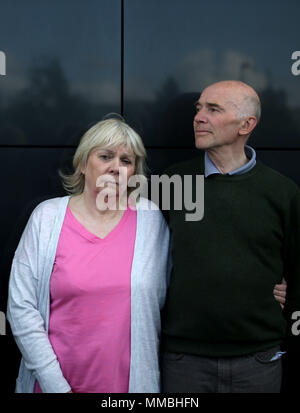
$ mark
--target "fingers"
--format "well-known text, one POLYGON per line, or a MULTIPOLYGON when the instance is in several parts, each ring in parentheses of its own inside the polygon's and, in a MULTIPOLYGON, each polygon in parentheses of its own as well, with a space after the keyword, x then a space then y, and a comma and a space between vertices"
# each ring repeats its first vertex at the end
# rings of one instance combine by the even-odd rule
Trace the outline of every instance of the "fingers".
POLYGON ((273 292, 275 298, 281 305, 286 303, 286 285, 284 284, 277 284, 279 285, 275 285, 273 292))
POLYGON ((275 299, 280 303, 283 304, 285 304, 286 301, 284 296, 282 296, 274 294, 275 299))
POLYGON ((286 294, 287 284, 284 278, 283 278, 281 284, 276 284, 274 288, 273 292, 275 299, 279 302, 282 309, 284 308, 284 305, 286 301, 285 296, 286 298, 286 294))
POLYGON ((282 289, 282 288, 275 286, 273 291, 274 295, 277 295, 285 297, 286 295, 286 289, 282 289))

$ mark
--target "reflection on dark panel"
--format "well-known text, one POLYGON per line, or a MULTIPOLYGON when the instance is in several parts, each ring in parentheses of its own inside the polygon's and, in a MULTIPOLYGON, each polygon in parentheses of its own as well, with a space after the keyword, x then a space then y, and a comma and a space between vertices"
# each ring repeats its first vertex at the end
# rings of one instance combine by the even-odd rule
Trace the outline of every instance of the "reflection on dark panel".
POLYGON ((48 1, 30 0, 25 2, 18 0, 11 1, 3 0, 1 4, 0 25, 0 49, 6 54, 6 76, 0 76, 0 144, 11 145, 55 145, 74 144, 82 130, 103 117, 107 113, 120 111, 121 30, 120 23, 120 0, 90 0, 86 2, 82 0, 48 1))
POLYGON ((227 79, 237 79, 247 82, 259 92, 263 105, 262 120, 252 138, 252 145, 259 147, 278 147, 287 148, 300 147, 300 77, 292 75, 291 68, 294 62, 291 58, 292 52, 299 49, 298 20, 300 5, 299 1, 292 1, 287 4, 284 0, 266 1, 262 2, 254 0, 249 8, 242 2, 217 0, 213 2, 171 0, 144 2, 142 8, 140 0, 125 1, 125 116, 128 121, 143 126, 143 134, 147 145, 170 146, 183 147, 194 144, 190 138, 193 115, 192 103, 204 87, 216 81, 227 79))
POLYGON ((129 124, 136 128, 141 135, 145 144, 149 146, 161 146, 194 148, 193 118, 195 113, 194 103, 199 97, 197 93, 186 93, 174 96, 170 101, 166 94, 164 101, 157 101, 152 104, 142 105, 129 102, 125 104, 125 112, 124 117, 129 124))

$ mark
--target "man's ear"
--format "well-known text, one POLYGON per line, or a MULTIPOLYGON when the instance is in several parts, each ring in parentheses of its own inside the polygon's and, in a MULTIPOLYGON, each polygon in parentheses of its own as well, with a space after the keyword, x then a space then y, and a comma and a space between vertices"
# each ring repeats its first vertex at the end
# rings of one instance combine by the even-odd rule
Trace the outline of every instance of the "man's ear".
POLYGON ((250 116, 248 117, 242 121, 242 124, 239 130, 239 134, 242 135, 249 135, 253 130, 256 126, 258 122, 255 116, 250 116))

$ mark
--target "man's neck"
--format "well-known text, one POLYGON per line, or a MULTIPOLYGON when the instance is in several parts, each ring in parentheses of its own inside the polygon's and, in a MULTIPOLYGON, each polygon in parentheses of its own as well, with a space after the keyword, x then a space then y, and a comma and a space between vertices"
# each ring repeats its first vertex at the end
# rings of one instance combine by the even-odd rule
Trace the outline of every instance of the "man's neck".
POLYGON ((248 161, 245 152, 244 147, 238 151, 234 151, 230 148, 221 147, 217 148, 209 149, 206 151, 208 154, 210 159, 214 164, 220 172, 222 174, 226 174, 245 165, 248 161))

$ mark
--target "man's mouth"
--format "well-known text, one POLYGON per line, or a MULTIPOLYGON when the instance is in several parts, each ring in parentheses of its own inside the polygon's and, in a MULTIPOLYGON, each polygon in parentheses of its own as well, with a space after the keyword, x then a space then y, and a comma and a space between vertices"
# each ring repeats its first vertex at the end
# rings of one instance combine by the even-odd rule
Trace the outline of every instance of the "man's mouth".
POLYGON ((198 134, 206 134, 211 132, 208 130, 197 130, 196 128, 195 133, 198 134))

